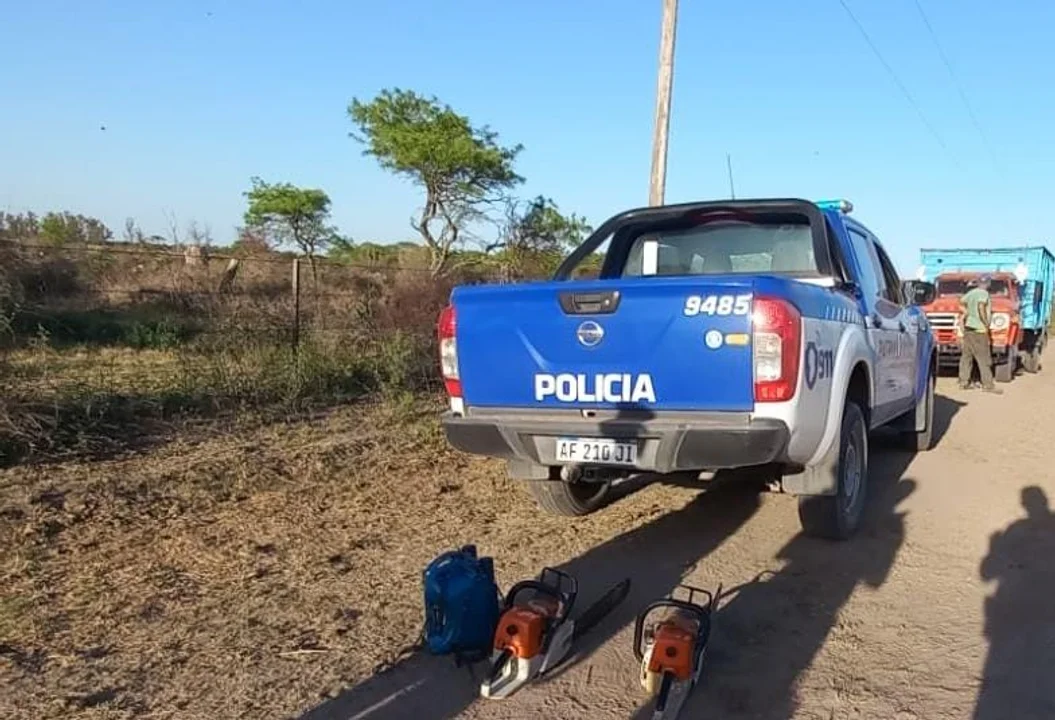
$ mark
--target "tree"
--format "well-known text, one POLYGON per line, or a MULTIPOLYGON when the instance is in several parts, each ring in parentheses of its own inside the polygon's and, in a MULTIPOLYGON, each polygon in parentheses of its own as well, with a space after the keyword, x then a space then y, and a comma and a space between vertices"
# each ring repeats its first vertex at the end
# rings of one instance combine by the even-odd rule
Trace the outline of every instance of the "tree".
POLYGON ((484 248, 485 254, 498 254, 500 266, 506 279, 523 278, 533 268, 538 271, 551 271, 565 254, 577 247, 588 236, 592 229, 585 219, 574 214, 565 216, 551 199, 540 195, 529 201, 507 200, 505 215, 498 239, 484 248))
POLYGON ((30 212, 15 214, 0 212, 0 239, 13 240, 30 240, 39 237, 40 221, 34 213, 30 212))
POLYGON ((474 127, 469 120, 438 100, 398 88, 384 91, 367 103, 354 98, 347 111, 358 132, 350 135, 365 146, 364 154, 373 156, 382 168, 410 180, 425 192, 424 206, 410 221, 429 250, 431 272, 437 276, 445 271, 452 252, 464 238, 470 225, 482 218, 486 207, 502 199, 505 192, 524 181, 514 170, 514 163, 523 146, 506 147, 499 144, 497 134, 486 127, 474 127))
POLYGON ((206 223, 204 226, 199 226, 196 220, 192 220, 189 225, 185 235, 185 240, 187 245, 202 247, 212 246, 213 242, 210 225, 206 223))
POLYGON ((174 211, 166 210, 162 210, 166 220, 168 235, 168 241, 174 249, 179 247, 180 243, 180 236, 181 236, 178 218, 174 211))
POLYGON ((133 217, 126 218, 123 234, 123 241, 130 244, 146 244, 146 236, 133 217))
POLYGON ((268 237, 262 232, 255 228, 249 227, 236 228, 236 238, 231 247, 234 250, 243 255, 253 255, 264 256, 269 254, 272 250, 268 237))
POLYGON ((39 231, 41 240, 48 244, 58 246, 74 244, 101 244, 111 239, 113 235, 107 226, 98 219, 66 212, 60 213, 51 212, 46 214, 40 222, 39 231))
POLYGON ((306 256, 312 269, 313 278, 317 281, 315 258, 324 251, 335 234, 335 230, 327 224, 330 216, 330 197, 320 189, 300 188, 288 183, 269 184, 254 176, 251 180, 252 188, 245 193, 249 206, 245 214, 245 222, 248 229, 267 238, 275 245, 292 244, 306 256))

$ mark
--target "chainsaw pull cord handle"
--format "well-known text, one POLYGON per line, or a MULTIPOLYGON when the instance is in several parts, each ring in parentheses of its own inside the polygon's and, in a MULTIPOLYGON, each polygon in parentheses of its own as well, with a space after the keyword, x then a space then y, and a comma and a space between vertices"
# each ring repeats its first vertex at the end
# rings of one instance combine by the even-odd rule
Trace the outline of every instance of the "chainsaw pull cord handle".
POLYGON ((664 608, 672 608, 681 610, 694 616, 699 620, 701 629, 697 639, 704 639, 709 632, 711 606, 702 606, 686 601, 667 598, 655 601, 647 606, 645 610, 640 614, 635 625, 633 650, 636 658, 639 662, 644 660, 643 638, 645 625, 648 616, 657 610, 664 608))

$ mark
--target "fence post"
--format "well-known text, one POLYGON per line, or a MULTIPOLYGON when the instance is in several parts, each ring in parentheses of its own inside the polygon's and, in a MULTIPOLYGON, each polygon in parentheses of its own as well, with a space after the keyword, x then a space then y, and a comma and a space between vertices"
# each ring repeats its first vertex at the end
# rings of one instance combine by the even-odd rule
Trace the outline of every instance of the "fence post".
POLYGON ((298 351, 299 346, 300 332, 300 262, 299 258, 294 258, 292 265, 292 288, 294 309, 293 328, 293 337, 292 341, 294 354, 298 351))

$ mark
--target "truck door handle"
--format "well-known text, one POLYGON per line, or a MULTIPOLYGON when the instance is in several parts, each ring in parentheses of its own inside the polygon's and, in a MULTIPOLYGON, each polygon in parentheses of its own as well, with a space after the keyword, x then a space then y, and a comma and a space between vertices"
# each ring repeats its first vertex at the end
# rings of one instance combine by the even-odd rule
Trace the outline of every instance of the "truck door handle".
POLYGON ((562 310, 567 314, 573 315, 592 314, 610 314, 615 312, 621 299, 620 292, 616 291, 584 292, 579 293, 573 292, 563 292, 559 294, 559 300, 562 310))

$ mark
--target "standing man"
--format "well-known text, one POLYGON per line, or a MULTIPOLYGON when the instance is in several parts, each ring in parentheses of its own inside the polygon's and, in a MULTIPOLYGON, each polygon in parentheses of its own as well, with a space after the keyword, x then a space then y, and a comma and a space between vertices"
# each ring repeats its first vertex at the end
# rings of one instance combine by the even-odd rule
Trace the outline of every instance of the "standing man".
POLYGON ((995 387, 991 366, 992 360, 989 329, 991 317, 990 279, 987 274, 979 278, 971 289, 961 297, 960 301, 963 333, 961 358, 959 368, 959 385, 961 389, 968 389, 973 362, 977 362, 984 391, 995 394, 1002 394, 1002 390, 995 387))

